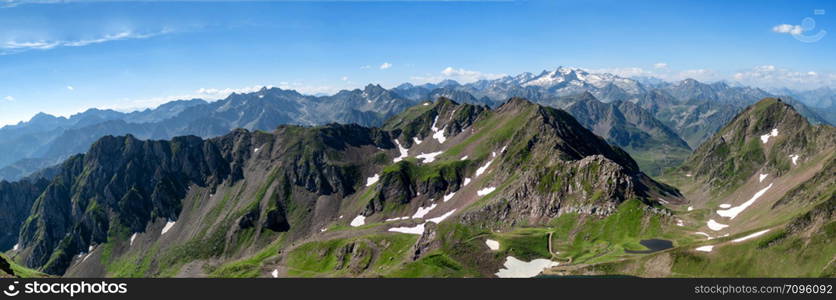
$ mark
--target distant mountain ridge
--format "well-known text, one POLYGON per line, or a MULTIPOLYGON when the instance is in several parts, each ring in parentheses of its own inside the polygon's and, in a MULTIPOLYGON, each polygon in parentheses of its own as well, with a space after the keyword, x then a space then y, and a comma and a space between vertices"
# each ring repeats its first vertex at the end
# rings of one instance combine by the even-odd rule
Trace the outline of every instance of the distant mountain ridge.
MULTIPOLYGON (((721 82, 708 84, 689 79, 673 83, 653 80, 653 84, 609 74, 591 73, 582 69, 560 67, 553 70, 461 84, 453 80, 417 85, 406 83, 390 89, 371 84, 362 89, 344 90, 329 96, 312 96, 275 88, 243 94, 233 94, 222 100, 211 102, 198 99, 174 101, 155 108, 130 113, 93 109, 67 118, 38 114, 29 121, 0 128, 0 149, 5 155, 0 158, 0 179, 19 179, 45 167, 54 165, 74 154, 85 152, 94 141, 103 136, 131 134, 141 139, 167 139, 175 136, 192 134, 206 138, 222 135, 236 128, 255 130, 271 130, 282 124, 317 125, 332 123, 355 123, 366 126, 379 126, 386 119, 418 103, 444 97, 463 103, 496 106, 513 97, 522 97, 538 103, 564 108, 566 97, 587 93, 604 103, 616 102, 637 104, 640 109, 632 108, 633 116, 651 116, 657 120, 645 124, 663 124, 694 148, 710 136, 744 107, 772 94, 756 88, 733 86, 721 82)), ((784 99, 814 123, 826 122, 817 112, 829 117, 829 108, 819 108, 815 113, 799 101, 784 99)), ((675 159, 668 164, 649 167, 658 171, 675 163, 675 159)), ((625 146, 631 141, 622 139, 618 145, 625 146)), ((826 100, 814 102, 803 100, 807 103, 833 103, 826 100)), ((826 95, 828 91, 819 91, 816 95, 826 95)), ((639 127, 640 131, 655 129, 639 127)), ((583 116, 574 115, 580 119, 588 119, 583 116)))

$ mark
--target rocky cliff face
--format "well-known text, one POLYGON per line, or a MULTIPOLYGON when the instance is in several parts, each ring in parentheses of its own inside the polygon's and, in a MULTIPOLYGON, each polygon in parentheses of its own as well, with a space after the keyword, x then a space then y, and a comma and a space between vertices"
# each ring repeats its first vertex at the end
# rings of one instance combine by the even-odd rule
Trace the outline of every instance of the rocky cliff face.
POLYGON ((23 222, 29 215, 32 205, 45 189, 48 183, 46 179, 34 179, 15 182, 0 181, 0 228, 4 228, 0 234, 0 249, 7 250, 11 249, 18 243, 18 233, 23 222))
POLYGON ((116 137, 109 136, 97 141, 87 154, 76 156, 64 163, 61 173, 57 175, 33 205, 31 215, 21 228, 20 240, 26 266, 41 267, 47 272, 60 275, 69 264, 73 255, 85 251, 89 245, 106 242, 110 227, 116 223, 135 231, 143 231, 147 223, 156 218, 177 219, 182 208, 181 203, 190 184, 213 187, 235 172, 236 147, 227 144, 230 140, 220 139, 215 142, 208 142, 196 137, 179 137, 169 141, 141 141, 132 136, 116 137))

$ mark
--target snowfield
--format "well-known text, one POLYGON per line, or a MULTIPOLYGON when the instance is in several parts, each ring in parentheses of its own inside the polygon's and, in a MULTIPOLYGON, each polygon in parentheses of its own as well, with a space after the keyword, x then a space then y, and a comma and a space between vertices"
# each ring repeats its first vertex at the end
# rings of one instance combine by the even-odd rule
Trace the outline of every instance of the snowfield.
POLYGON ((776 137, 778 136, 778 132, 777 128, 773 129, 772 130, 770 133, 762 135, 760 137, 764 145, 765 144, 766 144, 770 138, 771 137, 776 137))
POLYGON ((702 235, 706 237, 710 240, 711 239, 713 239, 710 235, 704 232, 694 232, 694 234, 702 235))
POLYGON ((167 232, 171 229, 173 228, 176 223, 175 221, 168 221, 161 231, 161 235, 165 234, 167 232))
POLYGON ((494 251, 499 250, 500 246, 499 242, 495 240, 490 239, 486 239, 485 243, 489 248, 489 249, 494 251))
POLYGON ((350 223, 350 226, 355 227, 357 227, 365 225, 365 216, 359 215, 353 219, 350 223))
POLYGON ((411 217, 414 218, 423 218, 423 217, 437 206, 437 204, 433 204, 427 207, 428 208, 419 207, 415 214, 411 217))
POLYGON ((707 225, 711 230, 718 231, 722 230, 730 226, 728 225, 719 223, 712 219, 710 219, 707 223, 707 225))
POLYGON ((455 192, 453 192, 448 194, 444 196, 443 197, 443 202, 446 202, 453 198, 455 194, 455 192))
POLYGON ((438 155, 442 155, 443 151, 437 151, 439 152, 426 153, 428 154, 423 153, 417 156, 416 157, 416 158, 421 159, 423 163, 430 163, 434 161, 438 155))
POLYGON ((496 187, 488 187, 477 191, 477 195, 481 197, 489 194, 496 190, 496 187))
POLYGON ((720 216, 727 217, 733 219, 739 214, 754 203, 755 201, 769 190, 773 185, 771 182, 768 186, 755 193, 751 199, 736 207, 731 208, 726 210, 718 210, 717 212, 720 216))
POLYGON ((768 232, 770 230, 768 229, 760 231, 759 231, 743 237, 736 239, 732 240, 732 242, 737 243, 753 238, 760 236, 768 232))
POLYGON ((375 174, 374 176, 370 177, 367 178, 367 182, 366 185, 367 187, 372 185, 377 182, 380 178, 379 174, 375 174))
POLYGON ((433 133, 432 137, 438 140, 439 143, 442 144, 446 141, 446 138, 444 134, 444 131, 446 127, 444 127, 440 129, 436 127, 438 119, 438 116, 436 116, 434 121, 431 127, 431 129, 433 133))
POLYGON ((488 168, 491 164, 493 160, 491 160, 486 163, 482 167, 478 168, 475 174, 477 177, 484 173, 488 168))
POLYGON ((425 223, 422 223, 418 225, 413 227, 396 227, 388 229, 388 231, 393 232, 397 232, 401 233, 410 234, 422 235, 424 231, 425 223))
POLYGON ((538 275, 547 268, 553 267, 558 265, 558 263, 547 259, 536 259, 529 262, 525 262, 511 256, 507 256, 504 264, 504 268, 501 268, 495 275, 500 278, 530 278, 538 275))
POLYGON ((708 245, 704 246, 698 247, 694 250, 698 251, 707 252, 711 252, 713 249, 714 245, 708 245))
POLYGON ((454 209, 438 217, 429 219, 428 218, 428 222, 432 222, 438 224, 450 216, 454 213, 455 213, 456 209, 454 209))
POLYGON ((398 147, 400 154, 400 156, 395 158, 394 158, 393 162, 397 163, 398 162, 408 157, 408 149, 404 148, 396 138, 395 141, 395 142, 398 147))

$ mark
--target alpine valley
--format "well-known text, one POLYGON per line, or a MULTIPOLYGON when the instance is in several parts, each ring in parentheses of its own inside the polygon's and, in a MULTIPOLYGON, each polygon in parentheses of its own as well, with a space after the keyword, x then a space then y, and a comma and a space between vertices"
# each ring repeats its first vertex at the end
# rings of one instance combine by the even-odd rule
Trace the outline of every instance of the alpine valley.
POLYGON ((692 79, 676 82, 648 81, 563 67, 554 70, 462 84, 452 81, 420 85, 404 84, 388 90, 376 84, 327 96, 304 95, 292 90, 268 88, 211 102, 199 99, 171 102, 149 110, 127 113, 94 109, 66 118, 41 114, 26 122, 0 129, 2 177, 0 187, 0 277, 478 277, 591 276, 690 277, 836 277, 836 130, 825 92, 768 91, 721 82, 705 84, 692 79))

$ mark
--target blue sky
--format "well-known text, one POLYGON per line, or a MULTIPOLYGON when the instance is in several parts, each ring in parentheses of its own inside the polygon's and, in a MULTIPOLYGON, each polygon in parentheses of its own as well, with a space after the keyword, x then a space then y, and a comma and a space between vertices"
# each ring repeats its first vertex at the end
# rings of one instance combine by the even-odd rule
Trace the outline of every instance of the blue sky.
POLYGON ((465 81, 571 66, 629 76, 655 76, 672 81, 689 77, 707 81, 730 80, 763 87, 815 88, 836 83, 836 2, 832 1, 534 1, 391 1, 284 2, 280 1, 232 2, 219 1, 149 2, 99 1, 0 1, 0 125, 27 120, 40 111, 64 116, 93 107, 126 110, 154 106, 173 99, 194 97, 217 98, 234 91, 249 91, 265 85, 296 89, 308 93, 325 93, 377 83, 390 87, 403 82, 423 82, 450 79, 465 81), (815 36, 820 30, 833 31, 816 42, 802 41, 795 37, 815 36), (806 30, 800 26, 806 16, 815 20, 815 28, 806 30))

